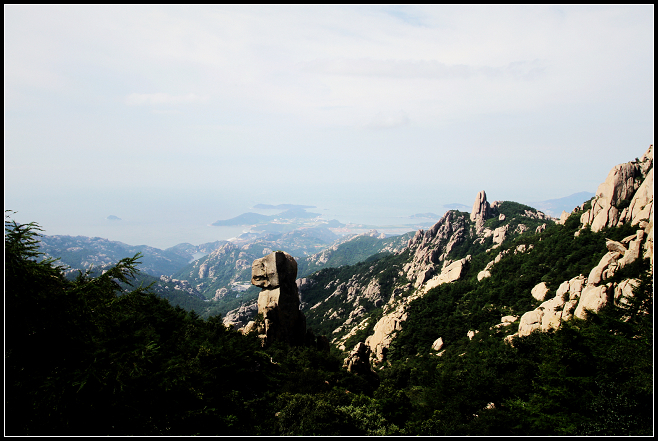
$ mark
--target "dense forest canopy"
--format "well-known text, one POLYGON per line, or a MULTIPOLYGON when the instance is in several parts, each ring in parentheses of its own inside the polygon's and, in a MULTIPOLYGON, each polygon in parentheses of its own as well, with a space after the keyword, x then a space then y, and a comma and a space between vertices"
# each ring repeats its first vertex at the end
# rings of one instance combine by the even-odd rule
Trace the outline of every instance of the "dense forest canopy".
MULTIPOLYGON (((225 328, 219 316, 206 318, 172 305, 145 285, 136 286, 140 255, 124 259, 101 274, 81 271, 75 279, 65 278, 63 270, 53 259, 39 260, 39 226, 34 223, 20 225, 5 216, 5 429, 7 435, 649 435, 653 433, 653 371, 652 272, 647 259, 625 270, 641 280, 629 304, 612 303, 586 320, 572 319, 554 331, 515 338, 513 346, 505 343, 496 329, 489 329, 501 312, 490 313, 490 306, 519 301, 514 294, 514 275, 521 269, 532 284, 537 279, 553 284, 593 263, 602 237, 617 237, 627 233, 621 228, 594 234, 585 230, 574 240, 572 223, 556 225, 537 236, 516 239, 533 242, 537 248, 532 261, 522 254, 499 267, 485 283, 476 285, 473 274, 483 265, 475 259, 465 279, 435 288, 413 304, 408 322, 391 349, 390 362, 370 374, 351 374, 342 367, 343 354, 334 347, 328 352, 309 347, 289 347, 280 343, 264 348, 256 336, 225 328), (432 337, 423 330, 439 328, 449 343, 441 357, 424 350, 432 337), (538 271, 548 262, 550 250, 554 265, 546 272, 538 271), (469 328, 481 331, 470 340, 464 334, 469 328), (582 242, 583 253, 573 248, 573 241, 582 242), (570 247, 559 245, 568 240, 570 247)), ((324 270, 323 277, 358 270, 358 266, 324 270)), ((367 264, 396 263, 393 256, 384 256, 367 264)))

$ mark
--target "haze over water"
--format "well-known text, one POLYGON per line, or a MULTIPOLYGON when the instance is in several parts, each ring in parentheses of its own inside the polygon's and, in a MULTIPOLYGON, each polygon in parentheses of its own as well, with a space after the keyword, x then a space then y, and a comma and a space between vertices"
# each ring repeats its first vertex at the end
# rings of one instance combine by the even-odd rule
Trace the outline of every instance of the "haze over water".
POLYGON ((412 214, 430 212, 441 215, 446 211, 439 201, 424 201, 412 196, 403 198, 392 189, 384 198, 375 199, 375 192, 369 192, 367 188, 353 188, 351 200, 340 196, 342 192, 335 189, 333 193, 319 191, 311 195, 309 189, 292 189, 286 194, 279 196, 266 191, 244 190, 240 192, 224 193, 205 190, 196 192, 174 191, 167 193, 152 192, 148 198, 135 198, 128 193, 100 194, 90 191, 79 190, 79 200, 67 206, 37 195, 29 202, 36 205, 39 210, 31 210, 29 205, 23 201, 6 201, 6 207, 18 212, 11 217, 18 222, 36 222, 43 228, 46 235, 62 235, 100 237, 133 245, 146 245, 164 249, 182 243, 190 243, 194 245, 233 238, 248 230, 250 226, 236 226, 218 227, 209 225, 218 220, 229 219, 247 212, 269 215, 277 214, 283 210, 254 210, 258 203, 276 205, 285 203, 314 206, 306 211, 320 214, 323 220, 336 219, 343 223, 383 226, 415 224, 429 219, 409 219, 412 214), (107 220, 110 215, 116 216, 122 220, 107 220))
POLYGON ((172 5, 6 5, 5 10, 5 208, 17 211, 17 222, 38 222, 50 234, 85 235, 165 248, 182 242, 199 243, 236 236, 242 229, 210 228, 208 224, 248 212, 256 203, 312 205, 327 219, 376 225, 401 223, 412 214, 444 211, 443 204, 459 203, 470 207, 478 191, 485 190, 489 200, 544 201, 584 191, 593 192, 611 167, 641 154, 653 141, 654 30, 653 5, 571 6, 319 5, 172 5), (123 219, 109 224, 109 214, 123 219))

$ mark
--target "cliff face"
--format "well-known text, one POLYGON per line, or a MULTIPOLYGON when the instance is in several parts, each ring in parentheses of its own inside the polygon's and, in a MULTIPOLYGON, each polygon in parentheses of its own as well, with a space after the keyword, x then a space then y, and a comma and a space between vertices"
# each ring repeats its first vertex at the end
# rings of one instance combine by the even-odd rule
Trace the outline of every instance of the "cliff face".
MULTIPOLYGON (((593 231, 599 231, 604 227, 612 227, 629 222, 633 225, 637 225, 641 220, 653 219, 653 146, 652 144, 642 157, 634 161, 615 166, 609 173, 605 181, 597 187, 596 195, 592 201, 591 206, 581 217, 582 226, 589 225, 593 231)), ((651 229, 650 237, 654 236, 651 229)))

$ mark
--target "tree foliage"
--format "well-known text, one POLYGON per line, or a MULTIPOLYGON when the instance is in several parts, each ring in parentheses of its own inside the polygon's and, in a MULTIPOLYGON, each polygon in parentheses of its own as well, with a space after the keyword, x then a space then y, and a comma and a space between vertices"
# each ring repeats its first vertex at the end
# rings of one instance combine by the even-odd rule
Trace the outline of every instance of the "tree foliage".
MULTIPOLYGON (((202 318, 195 312, 175 307, 143 285, 136 286, 140 254, 122 260, 102 274, 90 268, 73 279, 64 277, 63 267, 39 254, 39 226, 33 223, 21 225, 5 219, 5 418, 7 435, 497 435, 651 435, 653 431, 653 276, 647 260, 628 266, 617 277, 637 277, 640 282, 628 304, 611 304, 587 320, 572 319, 550 334, 536 332, 509 345, 503 342, 504 331, 493 327, 508 304, 518 312, 533 305, 527 294, 534 283, 545 281, 552 287, 596 261, 603 240, 629 234, 623 227, 595 234, 585 229, 575 238, 576 223, 550 227, 538 237, 520 237, 509 249, 521 243, 534 245, 532 252, 504 257, 490 278, 476 283, 476 275, 486 262, 474 258, 465 280, 435 288, 411 305, 406 323, 390 350, 391 365, 370 376, 353 375, 342 368, 342 355, 309 347, 289 347, 278 342, 264 349, 257 337, 224 328, 220 316, 202 318), (428 348, 439 335, 445 339, 445 352, 439 357, 428 348), (466 337, 467 330, 480 330, 471 340, 466 337)), ((323 270, 324 284, 336 277, 347 279, 365 269, 377 276, 383 291, 389 295, 405 256, 389 256, 351 267, 323 270)), ((374 307, 368 311, 375 320, 382 312, 374 307)))

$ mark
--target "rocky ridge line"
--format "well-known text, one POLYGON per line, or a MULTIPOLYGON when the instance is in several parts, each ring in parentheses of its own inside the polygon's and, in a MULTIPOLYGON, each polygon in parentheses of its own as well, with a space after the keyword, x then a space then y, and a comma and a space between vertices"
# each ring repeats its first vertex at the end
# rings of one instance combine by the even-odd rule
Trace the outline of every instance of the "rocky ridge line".
MULTIPOLYGON (((372 362, 376 364, 386 361, 386 353, 397 332, 401 330, 404 322, 407 318, 406 310, 411 302, 423 296, 431 289, 445 283, 450 283, 460 279, 465 272, 471 259, 470 255, 454 261, 447 258, 453 249, 466 241, 483 244, 491 237, 493 249, 512 236, 507 234, 509 223, 493 230, 484 227, 487 220, 497 216, 501 222, 513 220, 506 219, 504 214, 498 212, 503 203, 498 201, 490 205, 487 201, 485 192, 481 191, 477 195, 469 218, 457 211, 448 211, 433 227, 426 231, 420 230, 410 239, 406 251, 411 253, 412 257, 399 274, 404 276, 411 282, 396 288, 384 307, 383 315, 374 326, 372 333, 365 341, 372 362)), ((359 330, 366 329, 368 318, 355 326, 352 330, 341 338, 332 341, 345 351, 344 342, 359 330)), ((533 219, 551 221, 550 217, 541 212, 526 210, 522 216, 533 219)), ((518 228, 510 233, 518 234, 528 231, 528 227, 518 228)))

